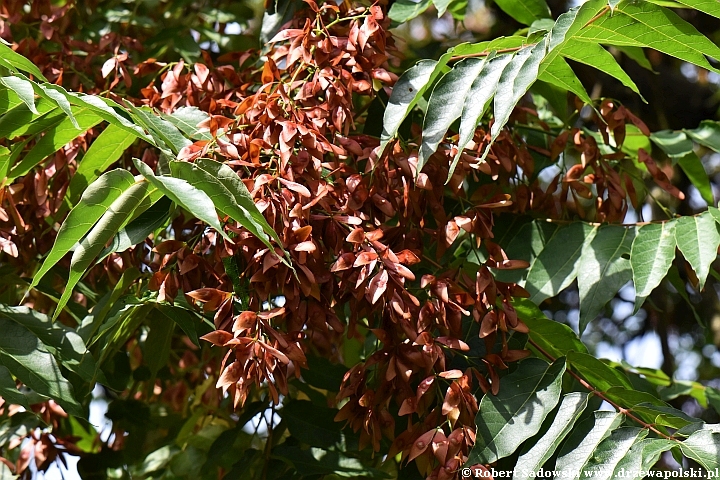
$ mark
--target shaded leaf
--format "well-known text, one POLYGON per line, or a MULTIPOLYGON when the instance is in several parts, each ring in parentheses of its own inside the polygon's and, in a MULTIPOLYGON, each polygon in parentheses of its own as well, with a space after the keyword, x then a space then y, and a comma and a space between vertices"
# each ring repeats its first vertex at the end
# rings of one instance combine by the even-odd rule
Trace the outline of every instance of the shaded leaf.
POLYGON ((556 474, 555 478, 580 478, 579 476, 594 454, 602 441, 623 422, 623 415, 619 413, 606 411, 595 411, 593 417, 581 422, 564 444, 556 461, 555 471, 563 473, 556 474))
POLYGON ((540 359, 530 358, 520 363, 520 368, 503 378, 498 395, 487 394, 482 398, 476 419, 477 429, 477 439, 466 463, 473 465, 479 463, 491 463, 512 454, 523 442, 537 433, 546 417, 555 407, 559 400, 562 376, 566 368, 564 358, 549 364, 540 359))
POLYGON ((548 298, 557 295, 574 281, 577 273, 578 260, 580 259, 584 244, 595 235, 597 228, 583 222, 575 222, 567 226, 556 229, 545 244, 543 249, 530 265, 524 287, 531 295, 530 300, 538 304, 548 298))
POLYGON ((685 216, 676 220, 676 239, 678 248, 696 273, 699 282, 698 289, 703 290, 711 264, 717 258, 717 249, 720 242, 720 236, 715 220, 709 211, 697 216, 685 216))
POLYGON ((580 301, 580 310, 579 331, 582 335, 589 322, 595 318, 602 310, 607 302, 613 298, 624 284, 632 279, 632 272, 629 260, 625 258, 630 252, 635 233, 633 228, 606 226, 600 228, 590 242, 584 248, 579 262, 577 275, 580 301))
POLYGON ((578 419, 587 406, 589 394, 574 392, 565 395, 551 423, 546 429, 541 429, 542 437, 530 444, 529 449, 520 456, 515 466, 513 479, 531 478, 528 472, 537 472, 555 452, 561 443, 570 432, 578 419))

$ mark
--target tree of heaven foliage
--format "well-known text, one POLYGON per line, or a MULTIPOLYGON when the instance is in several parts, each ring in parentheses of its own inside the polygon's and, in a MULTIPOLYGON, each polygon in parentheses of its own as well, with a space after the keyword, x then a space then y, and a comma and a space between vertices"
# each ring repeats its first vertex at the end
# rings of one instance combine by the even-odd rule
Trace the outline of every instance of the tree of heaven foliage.
POLYGON ((717 181, 720 129, 710 106, 720 74, 720 3, 710 0, 591 0, 575 6, 556 0, 498 0, 485 4, 460 0, 274 0, 241 2, 6 0, 0 8, 0 479, 35 478, 60 466, 83 478, 302 479, 366 478, 458 480, 510 469, 514 479, 532 478, 541 469, 555 470, 555 477, 643 478, 649 470, 720 468, 719 366, 701 360, 697 381, 676 375, 671 339, 688 334, 709 359, 720 342, 717 181), (658 332, 663 358, 660 369, 599 358, 597 337, 609 323, 625 339, 634 322, 644 322, 640 333, 658 332), (105 429, 89 420, 105 404, 105 429))

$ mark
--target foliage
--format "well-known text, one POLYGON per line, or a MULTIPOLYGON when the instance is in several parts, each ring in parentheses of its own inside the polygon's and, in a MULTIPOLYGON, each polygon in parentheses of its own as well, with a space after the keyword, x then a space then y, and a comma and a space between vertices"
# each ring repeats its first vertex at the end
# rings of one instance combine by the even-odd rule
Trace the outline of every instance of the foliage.
POLYGON ((460 23, 472 8, 466 1, 291 2, 237 3, 96 1, 89 3, 11 0, 0 6, 0 354, 0 477, 29 479, 74 455, 81 478, 461 478, 466 470, 511 469, 522 479, 543 467, 606 478, 668 466, 671 457, 710 470, 720 467, 720 426, 705 421, 720 411, 720 392, 709 384, 673 379, 673 373, 599 359, 571 328, 548 318, 559 298, 577 288, 580 336, 606 312, 629 281, 635 288, 634 310, 663 314, 659 301, 669 295, 683 297, 702 326, 710 317, 696 312, 692 299, 713 293, 720 229, 706 154, 720 154, 720 125, 708 117, 699 124, 654 131, 622 101, 589 93, 580 74, 583 64, 620 83, 639 99, 644 92, 622 57, 653 69, 645 53, 716 73, 720 47, 687 20, 689 14, 720 18, 716 2, 592 1, 557 13, 542 0, 496 1, 512 31, 452 45, 434 58, 402 63, 413 51, 393 34, 435 15, 460 23), (102 434, 87 419, 103 398, 113 432, 102 434), (703 212, 687 212, 693 192, 709 205, 703 212), (677 401, 689 398, 707 411, 683 411, 677 401), (633 220, 650 209, 666 214, 666 219, 633 220))

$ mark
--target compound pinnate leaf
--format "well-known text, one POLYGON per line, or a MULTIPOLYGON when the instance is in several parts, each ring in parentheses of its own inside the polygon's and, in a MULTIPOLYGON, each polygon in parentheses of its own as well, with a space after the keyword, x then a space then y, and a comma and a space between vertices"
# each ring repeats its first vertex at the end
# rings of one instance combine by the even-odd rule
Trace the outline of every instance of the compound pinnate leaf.
POLYGON ((73 387, 63 375, 57 362, 40 339, 25 327, 9 319, 0 317, 0 329, 3 333, 0 337, 0 361, 8 370, 25 384, 36 392, 54 399, 69 413, 78 416, 83 416, 82 409, 74 397, 73 387))
POLYGON ((666 276, 675 256, 676 241, 675 236, 675 222, 665 222, 657 224, 648 224, 639 228, 633 241, 630 256, 630 260, 636 294, 636 300, 635 309, 638 310, 644 301, 666 276))
POLYGON ((505 68, 501 74, 494 102, 494 110, 495 120, 491 128, 492 138, 495 139, 507 122, 514 107, 527 92, 531 85, 537 80, 540 63, 545 56, 546 43, 542 41, 534 46, 522 48, 505 68))
POLYGON ((539 75, 538 79, 574 93, 585 103, 592 103, 592 100, 587 93, 584 87, 574 72, 563 57, 557 56, 551 63, 547 64, 539 75))
POLYGON ((541 429, 542 437, 532 444, 529 449, 520 456, 515 466, 513 479, 517 480, 530 478, 530 472, 537 472, 554 453, 565 438, 570 432, 578 419, 587 406, 588 400, 588 394, 576 392, 565 395, 552 420, 551 424, 545 429, 541 429))
POLYGON ((468 464, 491 463, 513 454, 523 442, 537 433, 546 417, 556 406, 560 398, 562 376, 566 368, 564 357, 551 364, 539 359, 532 358, 523 361, 515 372, 503 378, 498 395, 485 395, 482 399, 476 419, 477 429, 477 439, 468 459, 468 464))
POLYGON ((0 396, 10 404, 20 405, 29 410, 30 406, 25 395, 17 389, 16 382, 13 378, 9 370, 0 363, 0 396))
POLYGON ((197 140, 212 140, 213 137, 209 131, 201 131, 198 127, 199 124, 209 118, 209 114, 196 107, 181 107, 176 109, 170 114, 162 114, 163 118, 170 122, 191 138, 197 140))
POLYGON ((461 116, 464 104, 474 80, 478 76, 485 65, 485 61, 481 59, 470 58, 460 62, 446 75, 439 81, 433 90, 429 100, 423 126, 423 141, 419 152, 417 172, 419 173, 432 154, 436 151, 438 146, 443 139, 450 125, 461 116))
POLYGON ((577 36, 594 42, 609 45, 649 47, 666 54, 713 71, 717 71, 706 58, 720 59, 720 48, 672 11, 650 2, 637 2, 630 0, 623 0, 611 15, 606 15, 581 30, 577 36))
POLYGON ((714 205, 714 197, 710 180, 701 160, 693 151, 683 157, 678 159, 677 163, 691 182, 699 192, 704 200, 710 205, 714 205))
POLYGON ((458 152, 450 168, 448 179, 450 178, 464 149, 472 139, 478 124, 486 110, 489 102, 495 94, 498 82, 503 71, 507 65, 512 59, 512 55, 501 55, 488 61, 474 80, 467 95, 464 100, 459 129, 458 152))
MULTIPOLYGON (((230 193, 234 198, 236 203, 243 209, 250 214, 256 224, 261 226, 263 231, 271 237, 276 242, 278 246, 284 245, 275 230, 267 221, 255 204, 253 198, 245 185, 236 173, 228 166, 218 162, 208 159, 198 159, 195 163, 198 167, 208 172, 218 180, 230 193)), ((271 248, 269 244, 265 243, 271 248)))
POLYGON ((676 445, 677 443, 666 439, 652 438, 647 438, 639 441, 634 444, 627 453, 616 465, 611 478, 614 480, 618 479, 639 480, 645 476, 640 472, 646 472, 656 464, 659 459, 661 454, 676 445))
POLYGON ((612 54, 600 45, 596 43, 582 41, 575 39, 571 39, 561 48, 561 53, 565 58, 591 66, 617 79, 624 85, 640 95, 640 91, 635 83, 617 62, 612 54))
POLYGON ((75 116, 75 122, 68 117, 66 117, 59 123, 46 131, 44 135, 19 163, 12 167, 9 173, 9 177, 13 179, 25 175, 33 168, 68 143, 94 126, 101 122, 101 118, 87 109, 78 109, 74 112, 75 116), (77 129, 75 124, 80 125, 77 129))
MULTIPOLYGON (((263 227, 257 223, 250 213, 238 204, 235 198, 232 194, 223 184, 218 178, 202 168, 197 164, 179 161, 175 161, 170 164, 171 171, 174 177, 180 178, 204 192, 210 197, 216 209, 224 214, 229 216, 246 228, 258 238, 262 240, 269 245, 268 237, 263 231, 263 227)), ((256 208, 253 202, 253 208, 256 208)), ((233 171, 233 175, 237 176, 233 171)))

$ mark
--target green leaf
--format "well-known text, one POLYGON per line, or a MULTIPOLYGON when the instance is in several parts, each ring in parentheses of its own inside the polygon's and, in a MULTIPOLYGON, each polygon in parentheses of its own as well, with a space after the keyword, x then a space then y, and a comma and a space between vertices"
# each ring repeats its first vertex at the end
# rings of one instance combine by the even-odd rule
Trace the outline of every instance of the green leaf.
POLYGON ((562 89, 570 91, 579 97, 584 103, 591 104, 592 102, 584 87, 564 58, 558 56, 550 63, 546 65, 539 75, 538 79, 556 86, 562 89))
POLYGON ((445 136, 450 125, 461 116, 465 102, 474 80, 480 73, 485 65, 485 59, 468 58, 457 63, 449 73, 439 80, 432 92, 428 104, 423 126, 423 138, 418 157, 417 173, 420 172, 445 136))
POLYGON ((108 255, 115 252, 123 252, 129 248, 145 241, 151 233, 166 224, 170 216, 170 209, 172 202, 167 197, 163 197, 134 219, 118 232, 113 239, 111 244, 106 247, 99 255, 100 259, 104 258, 108 255))
POLYGON ((18 95, 18 96, 31 112, 38 115, 39 113, 35 106, 35 95, 33 85, 31 81, 18 77, 11 76, 9 77, 0 77, 0 83, 4 85, 18 95))
POLYGON ((588 394, 577 392, 573 392, 564 396, 562 401, 550 425, 546 428, 541 429, 542 437, 530 444, 528 449, 519 457, 515 466, 513 480, 531 478, 529 472, 537 472, 555 452, 560 444, 571 431, 575 423, 587 406, 588 400, 588 394))
POLYGON ((675 159, 684 157, 689 154, 693 153, 693 143, 683 131, 662 130, 651 134, 650 139, 663 150, 668 157, 675 159))
POLYGON ((594 451, 592 456, 583 467, 581 478, 596 478, 602 480, 610 480, 613 476, 614 470, 622 459, 627 455, 634 444, 645 437, 648 432, 646 429, 631 427, 624 427, 614 431, 598 445, 594 451))
POLYGON ((479 123, 496 91, 500 76, 507 65, 512 59, 512 55, 503 55, 488 60, 478 76, 473 81, 469 91, 464 100, 459 130, 458 152, 450 168, 448 179, 452 176, 453 172, 464 149, 472 139, 479 123))
MULTIPOLYGON (((510 232, 505 238, 511 239, 507 244, 499 243, 505 250, 509 258, 526 261, 532 263, 537 256, 541 254, 547 242, 551 239, 555 232, 560 227, 555 223, 539 220, 522 225, 519 231, 510 232)), ((515 282, 523 284, 523 276, 527 275, 527 272, 523 270, 499 270, 494 273, 496 279, 505 282, 515 282)))
POLYGON ((657 224, 649 224, 641 226, 637 231, 631 247, 630 260, 636 294, 635 311, 639 310, 644 301, 665 277, 674 259, 676 243, 675 234, 675 222, 670 221, 657 224))
POLYGON ((211 198, 203 191, 195 187, 183 179, 161 176, 155 176, 152 171, 147 165, 136 159, 134 159, 135 166, 140 172, 150 183, 176 203, 199 219, 211 226, 225 239, 230 240, 219 221, 211 198))
POLYGON ((9 177, 14 179, 27 174, 33 168, 38 165, 44 160, 71 141, 92 127, 101 122, 101 118, 88 110, 79 109, 75 111, 75 119, 81 128, 76 128, 69 117, 65 117, 60 123, 46 131, 44 135, 26 155, 23 159, 10 170, 9 177))
POLYGON ((6 66, 10 66, 22 71, 24 71, 34 76, 39 80, 46 82, 48 81, 37 67, 28 59, 22 55, 16 52, 7 46, 0 42, 0 59, 6 66))
POLYGON ((627 377, 620 371, 607 365, 602 361, 589 354, 576 352, 570 352, 566 355, 569 368, 570 368, 581 376, 594 388, 602 392, 606 391, 613 387, 623 387, 631 390, 633 387, 627 377))
MULTIPOLYGON (((494 101, 494 121, 491 128, 492 140, 496 139, 500 132, 507 122, 514 107, 527 92, 531 86, 538 78, 540 63, 545 54, 545 42, 541 42, 533 46, 520 49, 503 71, 500 78, 494 101)), ((490 150, 488 146, 486 153, 490 150)))
POLYGON ((93 142, 81 160, 68 188, 67 197, 71 205, 75 204, 84 190, 108 168, 121 157, 124 152, 135 140, 137 136, 115 125, 108 125, 93 142))
POLYGON ((563 46, 577 34, 581 29, 586 28, 586 24, 596 16, 606 5, 606 1, 602 0, 589 0, 579 7, 572 8, 559 16, 549 35, 548 51, 540 66, 539 71, 540 75, 559 57, 563 46))
POLYGON ((518 316, 530 329, 529 335, 531 340, 546 352, 555 358, 566 356, 569 352, 573 351, 583 353, 587 353, 587 349, 570 327, 561 323, 551 320, 533 303, 529 299, 514 298, 512 304, 518 316))
POLYGON ((693 152, 692 152, 676 161, 691 182, 698 190, 704 200, 710 205, 714 205, 714 200, 711 183, 708 175, 705 170, 702 162, 698 156, 693 152))
POLYGON ((632 0, 623 0, 611 15, 607 14, 583 29, 577 36, 598 43, 622 46, 638 46, 649 47, 666 54, 713 71, 718 71, 709 62, 707 58, 720 59, 720 49, 691 25, 683 20, 672 11, 649 2, 636 2, 632 0))
POLYGON ((53 85, 38 85, 40 95, 51 100, 58 105, 63 112, 69 117, 74 127, 79 128, 80 127, 76 120, 70 104, 65 94, 61 90, 61 88, 53 85))
POLYGON ((665 426, 678 430, 689 425, 702 422, 701 420, 691 417, 679 410, 670 407, 653 404, 644 404, 642 403, 632 407, 632 413, 651 424, 665 426))
POLYGON ((701 11, 707 14, 715 17, 720 19, 720 5, 717 1, 713 0, 676 0, 677 2, 690 8, 696 10, 701 11))
POLYGON ((74 288, 106 244, 110 241, 141 202, 149 190, 149 184, 143 181, 135 183, 125 190, 112 203, 104 214, 81 241, 71 257, 70 274, 66 287, 54 313, 53 320, 57 317, 66 304, 74 288))
POLYGON ((696 129, 683 131, 694 141, 716 152, 720 152, 720 123, 704 119, 696 129))
POLYGON ((200 131, 198 124, 208 119, 210 114, 195 107, 181 107, 176 109, 170 114, 161 113, 162 117, 176 126, 189 137, 195 140, 206 140, 210 141, 213 137, 209 131, 200 131))
POLYGON ((594 319, 602 310, 607 302, 613 298, 624 284, 632 279, 632 272, 629 260, 625 258, 630 252, 635 233, 633 228, 606 226, 600 228, 590 242, 584 248, 579 262, 577 275, 580 301, 580 310, 579 331, 581 335, 590 321, 594 319))
POLYGON ((539 304, 546 299, 557 295, 574 281, 577 273, 577 265, 582 253, 583 246, 589 238, 595 234, 596 228, 584 222, 575 222, 567 226, 556 229, 551 236, 538 256, 533 259, 529 268, 524 287, 531 295, 530 300, 537 304, 539 304))
MULTIPOLYGON (((237 204, 236 198, 218 178, 202 168, 199 163, 191 163, 179 161, 175 161, 170 164, 171 171, 174 177, 182 179, 207 194, 217 209, 224 214, 229 216, 246 228, 254 235, 265 243, 269 248, 273 248, 264 232, 265 228, 255 220, 256 217, 251 215, 249 211, 237 204)), ((244 186, 235 173, 231 172, 238 182, 244 186)), ((251 208, 258 210, 253 201, 251 208)))
POLYGON ((30 406, 26 397, 26 396, 17 389, 16 383, 9 370, 0 363, 0 398, 2 398, 11 404, 20 405, 30 410, 30 406))
POLYGON ((197 326, 200 322, 200 319, 192 312, 180 307, 163 304, 156 304, 155 307, 158 311, 161 314, 168 320, 174 321, 183 331, 196 346, 200 346, 197 331, 197 326))
POLYGON ((150 329, 144 344, 144 362, 150 370, 154 377, 159 370, 167 364, 169 358, 171 343, 175 325, 174 321, 165 315, 160 316, 150 315, 148 323, 150 329))
POLYGON ((88 187, 83 194, 79 202, 64 221, 57 235, 54 245, 38 271, 33 278, 30 288, 34 288, 48 271, 68 253, 90 230, 97 221, 104 215, 115 200, 134 183, 134 178, 128 171, 117 169, 106 173, 88 187))
POLYGON ((720 468, 720 432, 713 426, 709 426, 698 430, 690 435, 688 438, 679 444, 682 451, 685 456, 698 462, 704 468, 709 471, 713 471, 717 468, 720 468))
MULTIPOLYGON (((396 135, 401 124, 417 103, 425 91, 438 64, 435 60, 422 60, 403 73, 393 87, 383 118, 383 128, 381 139, 380 151, 384 150, 388 142, 396 135)), ((400 3, 396 1, 393 8, 400 3)))
POLYGON ((560 359, 549 365, 541 359, 530 358, 522 362, 517 370, 503 378, 498 396, 487 394, 482 398, 476 419, 477 429, 477 439, 466 463, 471 465, 479 463, 491 463, 510 455, 526 440, 538 433, 545 418, 555 407, 560 398, 562 376, 566 368, 564 359, 560 359))
POLYGON ((506 13, 519 22, 526 25, 530 25, 537 20, 551 17, 549 8, 544 0, 495 0, 495 3, 506 13))
POLYGON ((442 15, 444 15, 448 8, 455 0, 432 0, 432 2, 437 11, 437 15, 439 19, 442 15))
POLYGON ((72 92, 62 92, 65 93, 69 102, 74 105, 85 107, 109 123, 134 134, 152 145, 156 145, 154 139, 146 134, 143 129, 123 116, 119 111, 127 111, 115 102, 106 98, 72 92))
POLYGON ((562 48, 560 52, 563 56, 574 61, 593 67, 617 79, 624 85, 642 97, 636 84, 627 74, 617 62, 612 54, 600 45, 592 42, 582 41, 575 39, 570 39, 562 48))
POLYGON ((133 117, 142 125, 158 137, 176 154, 184 147, 192 144, 174 124, 154 114, 152 110, 148 107, 135 107, 128 103, 128 106, 133 114, 133 117))
POLYGON ((389 18, 395 22, 400 23, 404 23, 421 14, 432 4, 431 0, 420 0, 417 2, 410 0, 397 0, 392 5, 388 13, 389 18))
POLYGON ((720 242, 720 235, 714 218, 711 213, 707 212, 700 215, 680 217, 676 222, 676 234, 677 246, 693 269, 698 277, 699 289, 703 289, 711 264, 716 259, 718 246, 720 242))
POLYGON ((12 139, 21 136, 34 135, 44 131, 62 121, 63 117, 62 112, 52 103, 41 97, 36 103, 37 114, 32 113, 24 103, 17 105, 0 117, 0 138, 12 139))
POLYGON ((645 477, 648 471, 656 464, 659 459, 661 454, 676 445, 676 442, 665 439, 652 438, 648 439, 646 438, 634 444, 623 458, 617 464, 613 473, 613 479, 639 480, 645 477))
POLYGON ((13 321, 21 325, 38 337, 48 350, 65 367, 77 374, 85 381, 92 385, 97 379, 97 367, 82 338, 71 328, 58 322, 53 323, 47 316, 29 308, 21 306, 15 307, 0 305, 0 318, 5 318, 13 321))
POLYGON ((75 399, 72 386, 61 374, 60 368, 55 359, 48 351, 42 341, 22 325, 6 318, 0 317, 0 362, 26 385, 38 393, 52 398, 60 404, 68 413, 78 416, 83 416, 82 409, 75 399))
MULTIPOLYGON (((555 466, 555 471, 562 472, 569 472, 565 478, 576 479, 591 459, 601 442, 607 437, 622 423, 623 415, 619 413, 606 411, 595 411, 594 417, 581 422, 564 444, 557 459, 555 466)), ((555 479, 561 477, 556 475, 555 479)))

